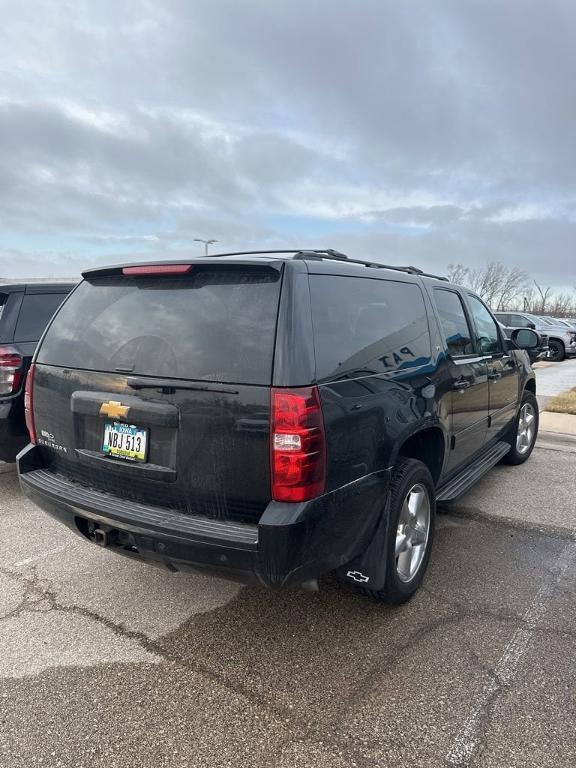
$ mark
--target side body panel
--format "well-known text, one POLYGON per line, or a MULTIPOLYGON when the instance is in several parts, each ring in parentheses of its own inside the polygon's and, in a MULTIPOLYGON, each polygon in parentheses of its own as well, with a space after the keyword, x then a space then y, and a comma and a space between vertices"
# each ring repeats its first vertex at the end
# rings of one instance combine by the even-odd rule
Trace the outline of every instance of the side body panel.
POLYGON ((481 299, 470 292, 466 292, 465 297, 468 304, 477 339, 477 345, 480 333, 476 319, 471 305, 474 304, 476 308, 481 307, 491 316, 498 339, 498 349, 488 354, 483 355, 487 368, 489 400, 489 417, 486 438, 487 443, 494 441, 508 428, 515 417, 518 409, 520 388, 520 373, 516 355, 510 348, 500 325, 481 299))
POLYGON ((462 291, 454 286, 428 281, 424 281, 433 311, 437 342, 437 347, 446 365, 447 406, 450 413, 450 437, 444 465, 443 479, 465 466, 484 446, 488 430, 489 390, 486 360, 476 352, 470 356, 455 359, 449 354, 440 319, 434 298, 434 288, 447 289, 458 294, 463 305, 463 310, 471 329, 473 327, 466 301, 462 291))
POLYGON ((489 381, 486 361, 482 358, 450 360, 450 370, 453 386, 467 386, 462 389, 452 389, 452 430, 453 438, 447 465, 448 474, 468 463, 475 454, 482 449, 487 437, 489 408, 489 381))
MULTIPOLYGON (((369 272, 356 268, 353 275, 375 279, 416 284, 421 289, 426 315, 426 328, 421 331, 430 336, 429 354, 419 356, 412 367, 402 367, 388 373, 369 373, 364 370, 350 371, 329 380, 318 380, 324 417, 327 442, 327 489, 331 490, 369 474, 386 470, 393 466, 404 442, 420 431, 433 428, 441 434, 444 445, 444 455, 448 456, 451 430, 452 377, 442 344, 430 298, 421 281, 418 277, 375 270, 369 272)), ((337 263, 318 262, 308 265, 312 275, 346 275, 352 269, 337 263)), ((406 358, 399 339, 398 358, 406 358)))

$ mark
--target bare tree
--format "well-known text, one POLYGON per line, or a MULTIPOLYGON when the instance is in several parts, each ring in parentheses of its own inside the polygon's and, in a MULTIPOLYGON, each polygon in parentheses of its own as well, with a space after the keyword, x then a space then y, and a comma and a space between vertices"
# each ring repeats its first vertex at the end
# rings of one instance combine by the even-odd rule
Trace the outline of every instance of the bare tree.
POLYGON ((568 317, 574 314, 576 307, 576 297, 568 293, 560 293, 552 296, 550 300, 549 313, 555 317, 568 317))
POLYGON ((513 308, 517 308, 525 312, 532 312, 535 308, 536 304, 535 293, 535 289, 531 286, 527 286, 525 290, 523 291, 521 299, 521 304, 513 308))
POLYGON ((518 267, 513 267, 502 273, 502 279, 497 294, 496 310, 502 310, 512 301, 521 294, 527 285, 529 275, 518 267))
POLYGON ((484 267, 469 271, 469 284, 494 310, 501 310, 508 306, 511 302, 519 297, 527 285, 528 277, 527 273, 517 267, 508 267, 498 262, 490 262, 484 267))
POLYGON ((494 262, 490 262, 484 267, 470 271, 470 287, 485 301, 490 305, 494 304, 494 299, 506 268, 501 264, 494 262))
POLYGON ((546 307, 552 288, 548 287, 544 288, 545 287, 539 285, 535 280, 534 283, 538 292, 540 298, 540 302, 539 311, 542 315, 546 313, 546 307))
POLYGON ((529 283, 529 275, 518 267, 508 267, 499 262, 490 262, 483 267, 472 269, 460 263, 449 264, 447 270, 448 279, 452 282, 466 286, 474 290, 494 311, 516 310, 540 314, 550 314, 560 317, 576 317, 576 285, 573 294, 565 292, 553 294, 551 287, 543 287, 534 280, 534 288, 529 283))
POLYGON ((459 263, 455 264, 449 264, 447 268, 447 276, 449 281, 458 285, 467 285, 470 269, 459 263))

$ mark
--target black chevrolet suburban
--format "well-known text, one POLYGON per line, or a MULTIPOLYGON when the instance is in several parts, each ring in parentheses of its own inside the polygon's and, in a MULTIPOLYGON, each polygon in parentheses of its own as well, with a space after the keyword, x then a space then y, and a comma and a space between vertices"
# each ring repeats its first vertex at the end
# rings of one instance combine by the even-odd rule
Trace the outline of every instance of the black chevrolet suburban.
POLYGON ((534 377, 525 349, 539 342, 532 330, 520 329, 507 341, 486 305, 473 293, 411 267, 393 267, 351 259, 331 250, 225 254, 186 262, 117 266, 89 271, 58 312, 41 341, 27 380, 27 412, 32 442, 17 458, 23 492, 50 514, 88 540, 108 549, 174 569, 207 569, 275 588, 293 584, 315 589, 319 575, 332 571, 381 600, 399 604, 409 598, 421 584, 432 547, 436 504, 457 498, 501 459, 515 465, 529 458, 539 426, 534 377))
POLYGON ((75 284, 71 282, 50 282, 38 281, 23 283, 0 281, 0 461, 14 462, 17 454, 29 441, 24 415, 24 381, 38 341, 51 317, 75 284))

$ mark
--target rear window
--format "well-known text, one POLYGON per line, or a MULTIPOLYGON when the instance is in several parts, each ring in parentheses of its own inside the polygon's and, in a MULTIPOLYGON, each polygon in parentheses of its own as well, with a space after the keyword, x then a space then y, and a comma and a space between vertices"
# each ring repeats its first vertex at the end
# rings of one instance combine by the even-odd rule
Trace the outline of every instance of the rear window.
POLYGON ((63 293, 53 293, 51 294, 26 294, 23 298, 14 336, 15 342, 37 342, 42 335, 49 321, 67 295, 63 293))
POLYGON ((271 380, 274 340, 281 278, 276 270, 259 268, 195 268, 191 274, 179 278, 109 277, 84 281, 65 304, 50 328, 39 352, 38 362, 73 368, 230 383, 269 384, 271 380))
POLYGON ((318 275, 311 275, 310 279, 317 373, 319 380, 363 376, 401 370, 428 363, 430 358, 430 338, 424 299, 418 284, 377 279, 318 275))

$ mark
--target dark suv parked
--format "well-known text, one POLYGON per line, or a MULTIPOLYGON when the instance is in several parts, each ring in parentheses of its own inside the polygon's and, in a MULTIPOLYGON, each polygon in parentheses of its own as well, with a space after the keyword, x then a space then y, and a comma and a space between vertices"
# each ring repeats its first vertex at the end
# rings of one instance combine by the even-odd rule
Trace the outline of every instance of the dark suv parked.
POLYGON ((0 281, 0 461, 13 462, 17 454, 29 441, 24 418, 24 385, 25 377, 37 344, 48 322, 56 310, 73 287, 74 283, 35 282, 14 284, 0 281))
POLYGON ((532 330, 520 330, 507 342, 489 310, 476 295, 413 268, 396 268, 353 260, 332 251, 228 254, 182 263, 119 266, 89 271, 57 314, 40 345, 27 383, 32 444, 18 456, 22 490, 45 510, 93 543, 173 569, 204 568, 259 581, 271 588, 295 583, 316 589, 318 576, 332 570, 379 598, 395 603, 407 600, 421 583, 432 546, 436 503, 456 498, 501 459, 517 465, 530 456, 538 428, 535 378, 524 350, 538 342, 532 330))

